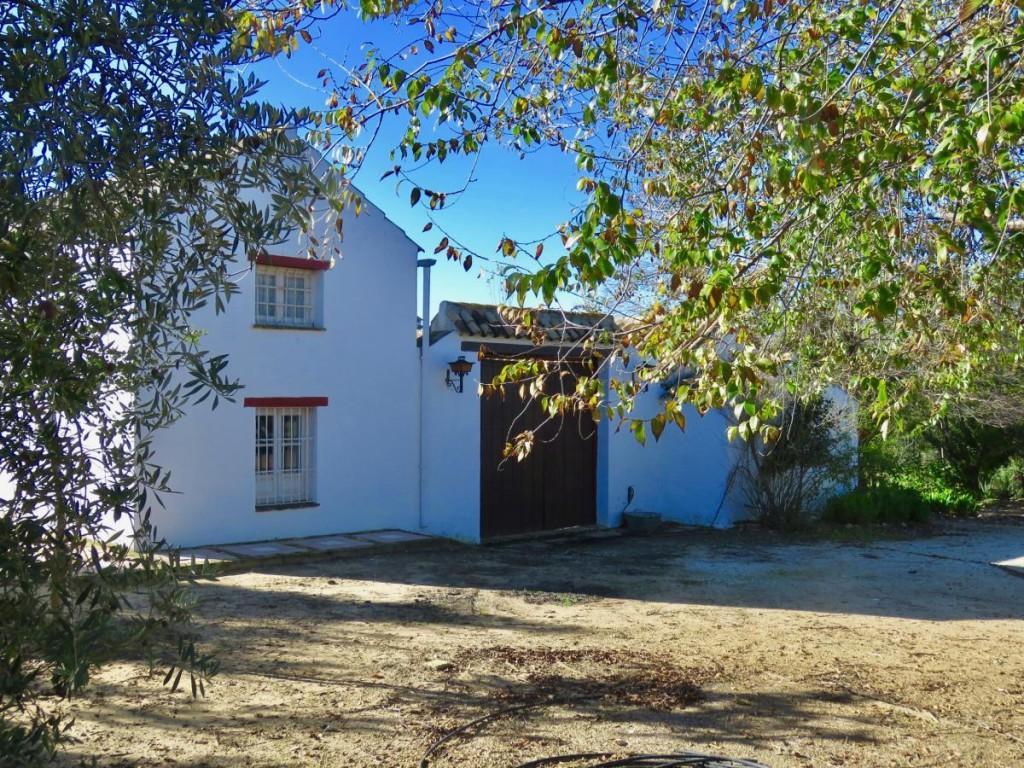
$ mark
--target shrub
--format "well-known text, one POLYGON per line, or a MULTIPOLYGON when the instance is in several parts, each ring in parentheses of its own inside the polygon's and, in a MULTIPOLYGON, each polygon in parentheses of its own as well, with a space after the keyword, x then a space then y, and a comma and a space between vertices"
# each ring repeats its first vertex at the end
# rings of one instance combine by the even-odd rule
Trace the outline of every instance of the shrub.
POLYGON ((895 475, 892 481, 896 486, 917 492, 934 512, 948 515, 967 516, 976 514, 980 505, 980 500, 977 494, 957 485, 940 471, 929 473, 907 473, 895 475))
POLYGON ((1024 450, 1024 424, 1000 425, 990 425, 971 418, 950 418, 942 418, 922 431, 921 436, 926 443, 933 447, 939 458, 950 470, 957 485, 977 493, 983 489, 985 479, 1007 463, 1010 459, 1024 450))
POLYGON ((829 499, 825 507, 823 519, 829 522, 840 524, 868 525, 886 523, 919 523, 928 521, 932 506, 918 490, 896 486, 864 487, 829 499))
POLYGON ((902 435, 883 440, 879 437, 862 443, 859 464, 861 488, 897 487, 916 491, 935 513, 963 516, 976 513, 980 503, 980 494, 965 485, 960 471, 943 458, 942 454, 929 442, 916 435, 902 435))
POLYGON ((823 516, 824 521, 840 524, 870 525, 874 524, 925 523, 933 514, 962 516, 976 513, 979 503, 978 499, 966 490, 950 487, 941 483, 921 483, 916 485, 905 477, 895 482, 873 486, 865 486, 827 500, 823 516))
POLYGON ((852 480, 852 449, 840 422, 840 413, 830 400, 818 398, 806 402, 790 401, 778 423, 780 437, 768 447, 759 441, 748 442, 747 462, 741 466, 747 505, 766 526, 781 530, 791 530, 803 526, 812 513, 820 510, 822 500, 832 488, 845 485, 852 480))
POLYGON ((934 452, 927 446, 922 446, 920 440, 915 441, 903 435, 891 435, 886 439, 876 436, 861 441, 859 453, 858 469, 861 486, 876 486, 891 483, 894 476, 907 473, 930 473, 939 469, 934 460, 934 452))
POLYGON ((986 480, 983 485, 983 489, 988 497, 1001 500, 1024 499, 1024 457, 1016 456, 993 472, 986 480))

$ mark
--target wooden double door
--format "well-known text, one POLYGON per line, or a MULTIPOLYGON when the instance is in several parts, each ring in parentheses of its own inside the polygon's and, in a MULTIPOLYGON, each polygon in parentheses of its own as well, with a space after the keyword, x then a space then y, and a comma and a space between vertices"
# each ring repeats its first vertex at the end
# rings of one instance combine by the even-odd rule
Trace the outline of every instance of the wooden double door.
MULTIPOLYGON (((519 397, 519 384, 504 385, 504 398, 495 393, 481 397, 481 533, 483 539, 584 525, 593 525, 596 521, 597 450, 597 425, 589 414, 558 416, 548 419, 535 399, 519 397), (536 431, 530 456, 519 462, 513 456, 503 460, 503 448, 515 435, 529 429, 536 431)), ((562 363, 562 369, 568 373, 561 381, 553 374, 546 377, 545 391, 551 395, 563 388, 575 389, 575 380, 582 370, 580 364, 562 363)), ((486 358, 482 363, 482 381, 489 382, 507 362, 486 358)))

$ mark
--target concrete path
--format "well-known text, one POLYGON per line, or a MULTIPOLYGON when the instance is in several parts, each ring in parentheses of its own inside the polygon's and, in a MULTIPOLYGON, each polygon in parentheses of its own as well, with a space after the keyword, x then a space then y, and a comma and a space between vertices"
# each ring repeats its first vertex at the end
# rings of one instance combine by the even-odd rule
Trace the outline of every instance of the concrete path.
POLYGON ((227 544, 218 544, 184 548, 174 551, 182 564, 240 564, 281 558, 286 559, 299 556, 339 554, 357 551, 370 551, 439 541, 435 537, 401 530, 390 529, 347 534, 340 534, 227 544))
POLYGON ((1018 518, 994 521, 981 521, 976 525, 961 523, 951 523, 946 526, 943 536, 901 544, 896 548, 906 554, 980 564, 988 563, 1012 574, 1024 577, 1024 521, 1018 518))
POLYGON ((993 564, 1015 575, 1024 577, 1024 557, 1019 557, 1017 558, 996 562, 993 563, 993 564))

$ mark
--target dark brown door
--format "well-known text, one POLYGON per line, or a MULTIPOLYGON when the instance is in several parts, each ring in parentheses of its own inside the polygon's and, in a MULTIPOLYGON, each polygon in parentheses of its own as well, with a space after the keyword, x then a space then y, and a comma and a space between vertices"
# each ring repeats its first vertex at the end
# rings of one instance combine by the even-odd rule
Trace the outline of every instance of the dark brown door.
MULTIPOLYGON (((597 431, 595 421, 588 415, 557 417, 547 422, 539 404, 528 397, 525 402, 519 395, 517 385, 505 385, 505 396, 501 397, 496 393, 481 398, 481 536, 486 538, 592 524, 596 523, 596 487, 597 431), (520 463, 513 457, 503 460, 503 447, 517 434, 529 429, 537 430, 531 455, 520 463)), ((490 381, 505 363, 497 360, 483 360, 482 365, 482 381, 490 381)), ((552 393, 559 388, 558 376, 547 376, 546 390, 552 393)), ((575 378, 565 377, 561 386, 575 387, 575 378)))

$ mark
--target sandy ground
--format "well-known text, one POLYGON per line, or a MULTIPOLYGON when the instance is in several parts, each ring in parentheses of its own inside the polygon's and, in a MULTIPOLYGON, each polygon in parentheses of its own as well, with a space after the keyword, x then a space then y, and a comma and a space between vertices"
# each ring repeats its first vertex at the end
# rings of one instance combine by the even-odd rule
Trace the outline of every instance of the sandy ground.
POLYGON ((417 766, 426 749, 445 732, 490 712, 530 703, 445 743, 431 758, 431 766, 515 766, 537 757, 582 751, 647 752, 689 749, 755 759, 769 766, 1024 766, 1024 581, 987 563, 1024 554, 1024 521, 998 520, 943 525, 929 535, 881 536, 866 540, 780 538, 761 532, 677 532, 644 537, 588 537, 473 548, 455 545, 261 570, 201 584, 198 593, 207 647, 219 653, 223 668, 200 700, 164 689, 142 664, 120 662, 103 670, 88 698, 74 703, 75 739, 63 761, 104 766, 417 766))

